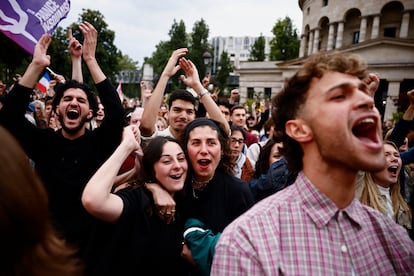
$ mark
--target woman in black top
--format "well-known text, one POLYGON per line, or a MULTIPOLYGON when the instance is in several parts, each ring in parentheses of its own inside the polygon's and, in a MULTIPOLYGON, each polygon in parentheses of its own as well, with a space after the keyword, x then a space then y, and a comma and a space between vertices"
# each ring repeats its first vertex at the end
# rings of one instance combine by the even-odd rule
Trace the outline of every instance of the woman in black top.
POLYGON ((179 192, 183 189, 187 173, 187 163, 183 149, 175 139, 168 137, 157 137, 152 140, 145 149, 142 159, 142 168, 135 168, 139 174, 144 176, 141 180, 136 178, 129 186, 114 193, 111 192, 121 165, 131 152, 137 151, 138 156, 142 155, 138 140, 140 135, 137 126, 127 126, 124 131, 123 141, 111 156, 89 181, 82 195, 82 201, 85 208, 89 213, 101 220, 96 226, 94 235, 89 247, 86 272, 90 275, 139 275, 148 271, 152 275, 186 275, 188 264, 180 257, 183 223, 181 216, 175 209, 158 209, 152 198, 152 194, 145 188, 145 182, 155 182, 167 192, 178 202, 179 192))
POLYGON ((189 164, 189 178, 190 184, 186 186, 186 197, 184 207, 185 218, 191 219, 191 223, 187 223, 184 236, 186 243, 183 252, 184 257, 191 261, 195 261, 202 274, 208 274, 212 259, 211 254, 205 254, 205 248, 209 246, 214 248, 215 243, 204 244, 206 232, 196 230, 202 225, 211 235, 219 235, 227 225, 253 205, 254 201, 248 185, 240 179, 233 176, 234 162, 229 149, 229 138, 217 122, 210 119, 198 118, 187 125, 183 138, 183 143, 189 164), (194 218, 200 222, 194 224, 194 218), (192 251, 190 255, 187 247, 192 251))

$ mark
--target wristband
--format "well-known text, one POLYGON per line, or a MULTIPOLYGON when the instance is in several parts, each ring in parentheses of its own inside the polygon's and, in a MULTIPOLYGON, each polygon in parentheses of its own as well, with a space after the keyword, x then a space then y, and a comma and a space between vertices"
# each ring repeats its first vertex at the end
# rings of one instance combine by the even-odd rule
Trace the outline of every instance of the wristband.
POLYGON ((200 101, 202 97, 207 94, 210 94, 208 90, 207 89, 203 89, 201 93, 200 92, 199 97, 200 101))

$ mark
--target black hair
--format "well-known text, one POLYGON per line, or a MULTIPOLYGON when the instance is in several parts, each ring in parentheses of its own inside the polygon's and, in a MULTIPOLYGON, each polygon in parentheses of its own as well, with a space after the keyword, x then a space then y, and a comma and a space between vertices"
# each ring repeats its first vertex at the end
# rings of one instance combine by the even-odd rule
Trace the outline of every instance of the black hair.
POLYGON ((168 142, 173 142, 177 144, 182 148, 184 153, 184 148, 181 143, 181 142, 169 136, 155 136, 144 149, 142 161, 143 170, 144 174, 144 178, 145 182, 157 182, 155 177, 154 164, 159 161, 163 152, 163 146, 168 142))
POLYGON ((217 105, 220 106, 220 105, 224 106, 230 110, 232 106, 230 105, 228 100, 227 99, 225 100, 218 100, 217 105))
POLYGON ((255 178, 259 178, 262 174, 266 174, 268 171, 270 167, 269 163, 269 159, 272 153, 272 148, 278 141, 271 137, 261 149, 256 162, 255 167, 255 171, 254 176, 255 178))
MULTIPOLYGON (((163 148, 166 143, 171 142, 178 144, 185 153, 185 148, 181 143, 181 141, 169 136, 157 136, 152 139, 147 146, 143 148, 142 167, 141 174, 138 178, 138 183, 139 183, 136 187, 145 187, 145 182, 159 183, 155 176, 155 172, 154 167, 155 163, 159 161, 161 157, 163 152, 163 148)), ((189 175, 187 172, 187 176, 184 182, 184 188, 181 190, 176 192, 174 196, 174 200, 179 202, 183 200, 186 194, 185 190, 185 183, 188 183, 189 175)), ((154 213, 154 209, 147 209, 150 215, 154 213)), ((188 163, 187 155, 186 157, 187 163, 188 163)))
POLYGON ((241 133, 243 137, 243 140, 246 141, 246 135, 245 130, 241 127, 233 124, 231 127, 231 133, 235 132, 236 131, 242 132, 241 133))
MULTIPOLYGON (((190 160, 188 154, 187 145, 191 131, 198 127, 207 126, 214 130, 216 130, 217 134, 222 150, 222 156, 218 168, 220 168, 225 172, 230 175, 234 175, 234 170, 235 162, 231 154, 229 142, 229 136, 226 132, 224 126, 220 123, 214 120, 205 118, 196 118, 187 125, 185 129, 184 133, 182 137, 182 143, 184 146, 185 153, 188 161, 190 160)), ((191 170, 191 162, 189 162, 189 166, 191 170)))
POLYGON ((84 91, 87 97, 89 104, 90 108, 93 112, 93 116, 97 116, 96 115, 98 108, 98 102, 96 96, 93 91, 87 84, 79 82, 75 80, 69 80, 64 83, 58 83, 55 87, 55 96, 53 97, 52 108, 54 112, 56 112, 56 108, 59 104, 63 96, 65 91, 71 88, 78 88, 84 91))
POLYGON ((169 98, 168 103, 168 107, 171 108, 172 104, 175 100, 182 100, 187 102, 191 102, 195 109, 196 104, 196 100, 192 93, 186 90, 176 90, 174 91, 173 91, 169 98))

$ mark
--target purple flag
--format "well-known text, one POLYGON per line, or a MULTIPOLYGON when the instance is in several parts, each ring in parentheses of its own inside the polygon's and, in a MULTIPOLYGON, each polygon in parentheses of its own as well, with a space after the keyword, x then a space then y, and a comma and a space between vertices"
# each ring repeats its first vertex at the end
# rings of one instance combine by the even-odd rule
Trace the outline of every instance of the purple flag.
POLYGON ((0 0, 0 30, 7 36, 28 52, 33 55, 35 45, 40 38, 44 33, 48 33, 52 34, 60 21, 66 17, 70 9, 70 0, 0 0))

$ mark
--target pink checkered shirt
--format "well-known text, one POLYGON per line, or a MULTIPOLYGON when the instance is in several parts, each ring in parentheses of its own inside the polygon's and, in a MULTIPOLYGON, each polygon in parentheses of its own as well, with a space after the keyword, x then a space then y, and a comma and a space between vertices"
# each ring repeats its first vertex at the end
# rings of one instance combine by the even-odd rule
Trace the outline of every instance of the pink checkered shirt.
POLYGON ((258 203, 228 226, 224 231, 216 247, 211 275, 348 275, 414 275, 414 243, 409 237, 404 229, 393 221, 371 208, 363 205, 356 199, 345 209, 338 209, 332 201, 318 190, 301 172, 295 184, 276 194, 269 197, 258 203))

